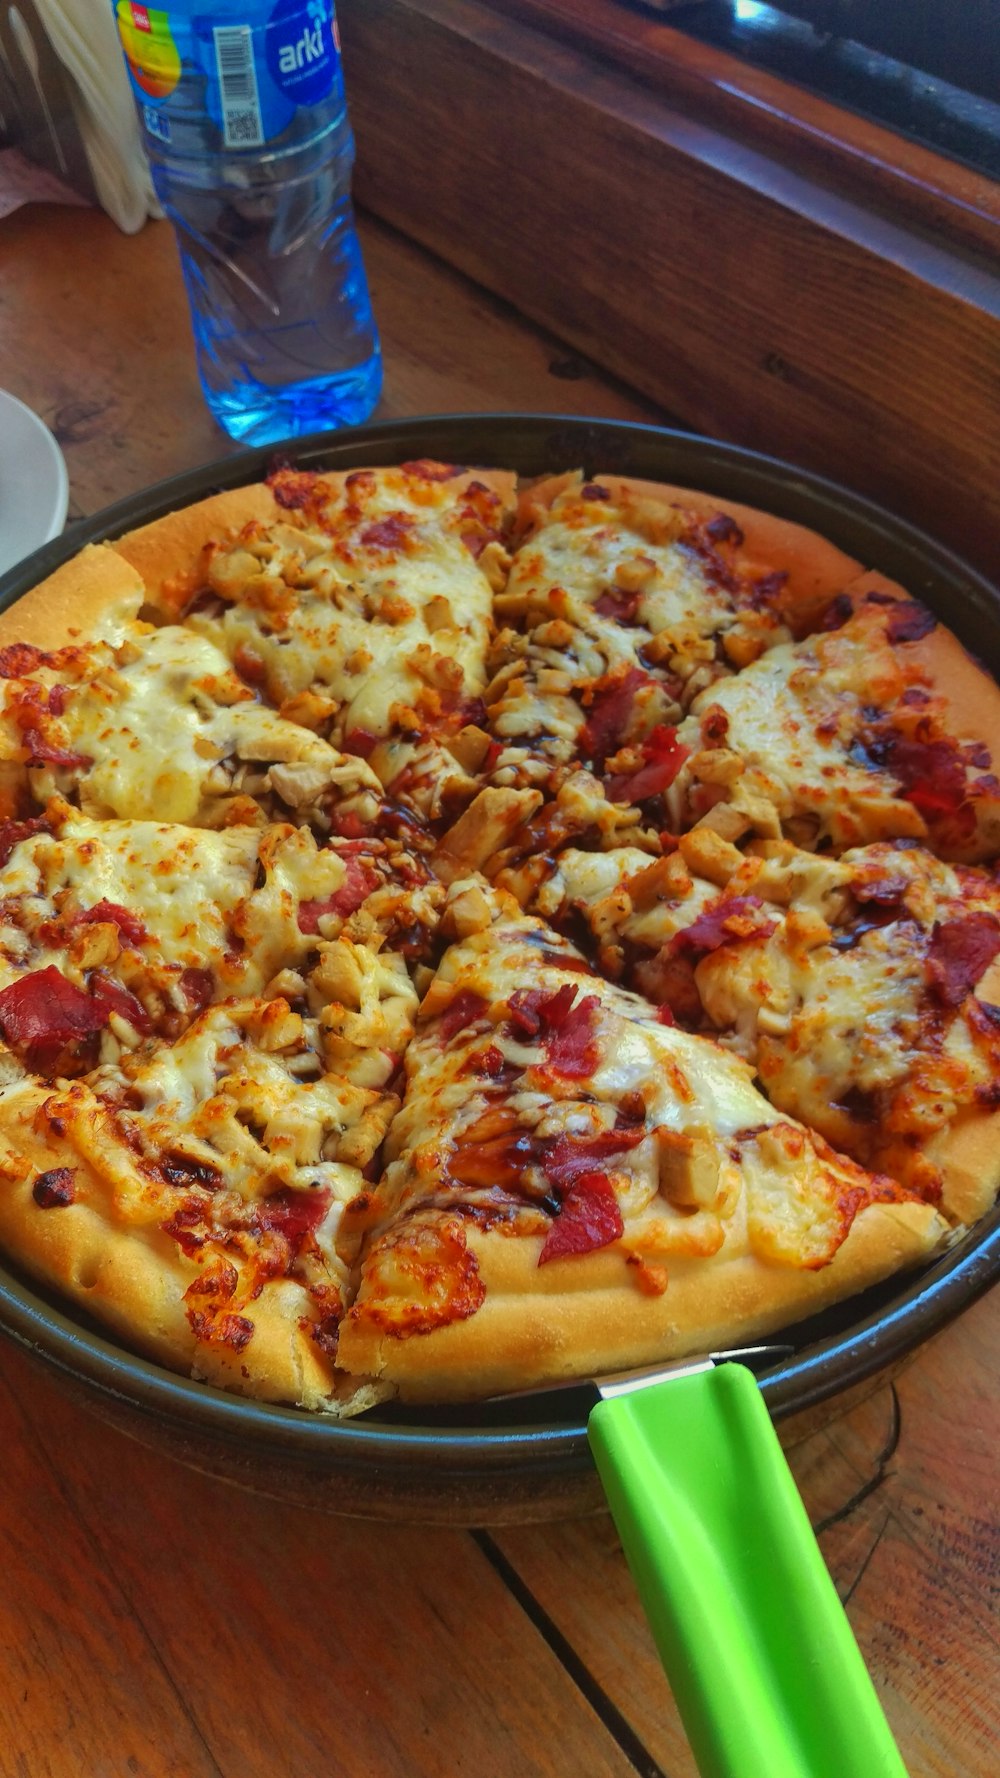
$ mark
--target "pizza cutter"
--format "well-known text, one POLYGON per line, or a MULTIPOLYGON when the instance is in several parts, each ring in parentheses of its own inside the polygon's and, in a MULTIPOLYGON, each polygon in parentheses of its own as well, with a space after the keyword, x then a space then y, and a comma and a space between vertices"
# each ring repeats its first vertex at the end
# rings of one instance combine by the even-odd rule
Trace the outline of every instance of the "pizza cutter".
POLYGON ((588 1417, 588 1438, 611 1510, 702 1778, 907 1778, 903 1764, 749 1364, 774 1358, 773 1348, 679 1360, 650 1370, 592 1379, 602 1398, 588 1417))

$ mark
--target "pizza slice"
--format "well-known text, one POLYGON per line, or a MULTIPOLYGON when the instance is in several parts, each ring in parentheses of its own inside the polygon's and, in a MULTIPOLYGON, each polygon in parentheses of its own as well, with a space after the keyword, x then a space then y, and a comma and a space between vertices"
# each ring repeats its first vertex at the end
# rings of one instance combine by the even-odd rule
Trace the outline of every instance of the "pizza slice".
POLYGON ((687 755, 668 796, 675 833, 707 818, 730 840, 752 831, 766 838, 786 837, 811 850, 841 850, 871 841, 898 837, 925 840, 944 858, 972 863, 1000 854, 1000 786, 993 772, 989 739, 1000 724, 1000 689, 932 614, 877 575, 869 574, 830 605, 827 629, 798 642, 777 646, 732 678, 718 681, 695 701, 677 736, 687 755))
POLYGON ((503 613, 564 615, 567 597, 621 626, 645 657, 668 672, 685 703, 720 673, 739 670, 816 613, 859 574, 860 564, 811 530, 758 511, 679 488, 601 474, 585 482, 580 475, 550 478, 521 493, 518 544, 506 590, 498 602, 503 613))
POLYGON ((672 825, 670 789, 694 746, 676 732, 687 708, 713 685, 785 641, 857 576, 859 564, 804 528, 744 508, 724 509, 690 492, 602 476, 586 483, 579 476, 553 478, 522 496, 520 526, 524 534, 495 607, 505 624, 492 647, 486 701, 495 747, 485 766, 495 787, 531 786, 544 792, 545 802, 492 870, 520 873, 504 878, 523 900, 531 892, 533 858, 556 851, 573 838, 601 848, 631 842, 656 855, 659 833, 672 825))
POLYGON ((727 888, 714 902, 704 951, 696 926, 683 939, 706 1014, 716 1032, 734 1032, 772 1103, 804 1121, 863 1164, 885 1170, 936 1202, 954 1223, 971 1224, 993 1204, 1000 1181, 995 1128, 1000 1089, 1000 1012, 992 1000, 1000 991, 1000 891, 993 873, 941 861, 923 847, 896 841, 848 851, 838 860, 764 857, 761 888, 773 870, 774 893, 789 897, 784 910, 761 908, 754 929, 739 933, 739 918, 726 931, 727 888))
POLYGON ((357 1196, 399 1101, 387 1083, 385 1060, 405 1047, 416 997, 399 963, 337 943, 327 963, 348 999, 318 1016, 281 998, 237 998, 205 1010, 179 1038, 139 1057, 125 1052, 89 1078, 51 1088, 29 1080, 0 1092, 0 1238, 21 1264, 139 1349, 171 1367, 249 1395, 337 1413, 356 1412, 378 1398, 378 1392, 334 1368, 337 1330, 349 1296, 349 1270, 337 1247, 343 1206, 357 1196))
POLYGON ((632 848, 601 854, 564 851, 534 905, 565 930, 583 929, 587 949, 605 975, 628 982, 690 1029, 710 1032, 747 1059, 770 1100, 863 1164, 892 1174, 942 1207, 951 1220, 969 1224, 988 1209, 1000 1184, 1000 1168, 990 1156, 1000 1074, 1000 1017, 991 1000, 1000 987, 1000 889, 992 872, 944 862, 915 842, 884 842, 848 851, 837 859, 802 852, 786 842, 753 842, 745 854, 713 833, 696 829, 681 838, 677 852, 653 862, 632 848))
POLYGON ((178 625, 154 629, 136 624, 115 643, 74 644, 43 650, 22 641, 0 647, 0 810, 8 817, 35 811, 57 795, 77 803, 83 812, 99 819, 149 819, 215 828, 247 820, 260 825, 275 819, 309 820, 320 833, 360 834, 379 826, 384 800, 380 782, 362 758, 338 752, 302 723, 286 720, 259 701, 211 642, 178 625))
POLYGON ((468 920, 470 892, 483 897, 490 921, 450 947, 423 1002, 420 1027, 407 1052, 405 1101, 388 1134, 383 1179, 348 1206, 342 1223, 344 1250, 358 1249, 358 1290, 338 1335, 337 1363, 418 1399, 467 1398, 644 1361, 770 1332, 929 1254, 947 1232, 936 1210, 887 1177, 867 1173, 769 1104, 755 1088, 747 1064, 706 1039, 663 1025, 647 1002, 596 977, 573 946, 505 899, 472 883, 452 886, 468 920))
POLYGON ((191 575, 170 575, 190 546, 186 527, 162 520, 140 551, 125 537, 116 547, 143 564, 147 595, 164 616, 178 617, 221 648, 242 678, 288 718, 321 733, 339 748, 367 760, 392 798, 431 820, 469 800, 478 785, 478 764, 490 741, 480 727, 493 593, 507 572, 503 532, 513 506, 513 476, 422 462, 385 470, 360 470, 345 476, 279 470, 269 485, 282 516, 244 526, 236 544, 203 553, 200 586, 192 595, 191 575))
POLYGON ((343 841, 340 850, 319 847, 309 829, 233 827, 218 832, 147 822, 96 822, 57 802, 34 820, 0 823, 0 1059, 5 1080, 27 1074, 54 1078, 80 1075, 158 1041, 175 1038, 210 1002, 273 991, 306 992, 307 979, 321 966, 325 948, 378 889, 390 892, 368 917, 367 940, 383 942, 377 912, 390 930, 398 917, 399 886, 391 881, 377 848, 343 841))

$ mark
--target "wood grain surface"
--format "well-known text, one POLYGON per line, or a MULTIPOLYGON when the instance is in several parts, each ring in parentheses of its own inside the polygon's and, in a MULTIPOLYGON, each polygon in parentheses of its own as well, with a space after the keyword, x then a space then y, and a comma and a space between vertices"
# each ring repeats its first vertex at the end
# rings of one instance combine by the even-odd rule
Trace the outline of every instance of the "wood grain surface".
POLYGON ((359 153, 356 184, 366 206, 641 388, 692 427, 804 463, 899 511, 993 573, 1000 546, 1000 281, 995 253, 947 251, 928 227, 851 200, 811 173, 802 153, 772 154, 693 109, 683 112, 599 55, 527 27, 479 0, 344 0, 339 10, 359 153))
MULTIPOLYGON (((693 1765, 610 1521, 602 1518, 477 1533, 350 1521, 272 1502, 167 1461, 89 1415, 37 1364, 6 1344, 0 1350, 0 1778, 558 1778, 693 1778, 693 1765)), ((912 1778, 995 1778, 1000 1717, 1000 1505, 995 1456, 1000 1438, 1000 1300, 979 1302, 885 1389, 799 1444, 791 1460, 912 1778)), ((165 225, 126 241, 99 215, 30 209, 0 223, 0 383, 44 414, 63 440, 77 514, 228 449, 200 404, 174 247, 165 225)), ((646 418, 652 410, 639 398, 384 227, 365 223, 363 234, 386 352, 386 413, 524 407, 646 418)))
POLYGON ((751 62, 673 27, 667 14, 660 16, 610 0, 487 0, 494 10, 515 16, 624 69, 700 119, 735 131, 742 140, 796 161, 832 187, 899 218, 913 219, 936 235, 996 258, 1000 247, 1000 184, 989 176, 751 62))

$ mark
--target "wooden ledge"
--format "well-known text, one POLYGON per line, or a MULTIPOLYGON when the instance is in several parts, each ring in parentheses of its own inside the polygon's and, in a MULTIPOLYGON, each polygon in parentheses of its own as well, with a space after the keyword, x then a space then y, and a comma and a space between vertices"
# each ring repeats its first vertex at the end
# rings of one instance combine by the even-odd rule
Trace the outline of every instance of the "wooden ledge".
POLYGON ((698 41, 662 21, 629 9, 618 0, 491 0, 492 7, 600 57, 663 94, 672 104, 705 122, 737 132, 741 140, 808 170, 823 183, 860 202, 884 209, 898 221, 911 221, 934 231, 937 238, 982 251, 1000 265, 1000 184, 981 173, 717 47, 698 41))
POLYGON ((1000 539, 1000 431, 996 419, 1000 349, 1000 276, 972 243, 962 249, 925 223, 854 196, 813 174, 806 155, 752 143, 717 119, 696 117, 597 53, 539 31, 479 0, 340 0, 349 100, 358 143, 357 196, 362 203, 624 378, 692 427, 803 463, 846 482, 918 522, 994 572, 1000 539))

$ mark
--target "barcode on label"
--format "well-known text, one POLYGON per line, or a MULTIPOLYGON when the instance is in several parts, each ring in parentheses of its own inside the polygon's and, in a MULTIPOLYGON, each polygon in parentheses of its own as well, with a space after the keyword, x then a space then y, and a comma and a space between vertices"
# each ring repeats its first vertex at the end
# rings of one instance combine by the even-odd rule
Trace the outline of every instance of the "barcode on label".
POLYGON ((213 32, 219 81, 224 138, 227 147, 254 147, 262 145, 264 140, 250 26, 215 27, 213 32))

